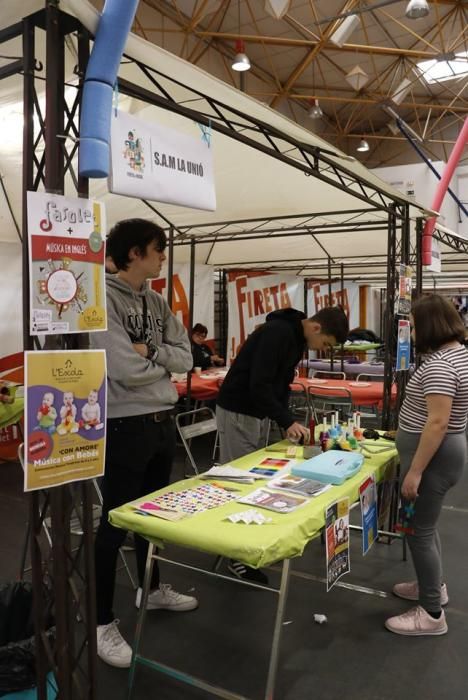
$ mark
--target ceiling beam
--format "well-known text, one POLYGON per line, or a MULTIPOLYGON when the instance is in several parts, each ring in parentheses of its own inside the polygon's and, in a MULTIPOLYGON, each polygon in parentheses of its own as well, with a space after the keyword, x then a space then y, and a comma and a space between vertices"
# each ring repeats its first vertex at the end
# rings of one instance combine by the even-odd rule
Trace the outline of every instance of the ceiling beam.
POLYGON ((234 41, 240 38, 246 43, 250 43, 283 46, 298 48, 304 47, 313 49, 319 47, 323 50, 331 50, 335 52, 345 52, 403 57, 419 59, 433 59, 437 57, 437 52, 411 49, 403 49, 391 47, 356 44, 343 44, 342 48, 327 42, 305 39, 299 39, 237 33, 204 31, 202 30, 196 30, 195 34, 201 37, 214 37, 218 39, 229 41, 234 41))

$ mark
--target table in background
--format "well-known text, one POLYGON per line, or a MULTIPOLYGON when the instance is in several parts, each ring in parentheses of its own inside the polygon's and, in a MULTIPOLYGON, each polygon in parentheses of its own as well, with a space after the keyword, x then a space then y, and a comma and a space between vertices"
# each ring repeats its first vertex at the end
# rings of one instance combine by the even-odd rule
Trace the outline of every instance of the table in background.
MULTIPOLYGON (((346 389, 350 392, 352 401, 355 406, 381 406, 383 399, 383 395, 384 383, 379 381, 367 382, 358 382, 349 380, 335 379, 323 379, 317 380, 299 377, 294 380, 294 384, 290 386, 294 391, 296 384, 301 384, 307 391, 309 387, 317 389, 319 394, 326 394, 333 395, 333 390, 337 388, 346 389)), ((392 387, 392 400, 396 399, 397 388, 395 384, 392 387)))
MULTIPOLYGON (((227 368, 214 368, 206 370, 199 375, 192 373, 191 378, 191 397, 197 401, 204 401, 216 399, 219 392, 219 386, 227 372, 227 368)), ((187 380, 173 382, 180 398, 187 396, 187 380)))
MULTIPOLYGON (((384 363, 358 362, 343 361, 343 370, 341 370, 341 360, 336 359, 333 363, 333 371, 344 371, 347 376, 354 377, 360 374, 365 374, 384 377, 384 363)), ((331 360, 302 360, 300 366, 304 368, 308 368, 309 371, 331 371, 331 360)))
MULTIPOLYGON (((260 510, 272 518, 272 522, 262 526, 230 523, 225 517, 250 507, 233 501, 175 522, 137 514, 130 503, 109 512, 109 519, 112 524, 137 533, 149 540, 150 545, 146 568, 144 590, 139 613, 129 682, 131 695, 136 664, 141 664, 220 697, 236 700, 246 700, 243 696, 233 693, 171 667, 139 655, 139 646, 146 613, 145 603, 149 590, 152 567, 155 559, 174 564, 222 579, 276 593, 278 598, 266 689, 265 700, 273 699, 283 621, 288 590, 291 558, 301 556, 307 544, 319 534, 325 524, 325 509, 338 499, 348 497, 351 503, 359 501, 359 485, 372 474, 378 483, 388 474, 393 480, 398 458, 395 448, 388 451, 367 458, 359 472, 339 486, 335 486, 289 514, 282 514, 260 510), (258 569, 282 561, 281 583, 279 589, 238 580, 214 572, 171 560, 154 553, 155 545, 171 544, 219 556, 236 559, 258 569)), ((282 453, 260 450, 233 462, 234 466, 248 470, 267 457, 277 456, 282 453)), ((174 484, 146 497, 146 500, 169 491, 178 491, 208 483, 197 476, 174 484)), ((235 485, 239 490, 239 497, 260 487, 258 481, 253 485, 235 485)), ((283 442, 285 450, 288 443, 283 442)))

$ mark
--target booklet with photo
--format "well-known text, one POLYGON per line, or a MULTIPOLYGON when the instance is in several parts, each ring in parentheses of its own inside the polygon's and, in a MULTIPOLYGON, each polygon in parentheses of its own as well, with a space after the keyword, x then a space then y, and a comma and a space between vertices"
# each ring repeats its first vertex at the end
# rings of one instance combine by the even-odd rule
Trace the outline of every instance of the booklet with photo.
POLYGON ((260 488, 241 498, 237 502, 264 508, 275 511, 279 513, 289 513, 308 502, 308 499, 305 497, 284 492, 275 492, 260 488))
POLYGON ((324 484, 321 482, 315 480, 289 474, 285 474, 285 475, 275 478, 268 482, 268 487, 273 489, 290 492, 307 497, 317 496, 331 488, 332 484, 324 484))

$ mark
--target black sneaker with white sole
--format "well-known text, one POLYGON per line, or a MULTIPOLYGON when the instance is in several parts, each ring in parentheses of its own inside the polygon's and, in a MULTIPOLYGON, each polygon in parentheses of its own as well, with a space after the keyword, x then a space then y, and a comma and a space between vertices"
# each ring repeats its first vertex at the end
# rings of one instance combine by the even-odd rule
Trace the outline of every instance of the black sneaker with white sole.
POLYGON ((268 577, 261 570, 252 568, 237 560, 230 560, 228 566, 228 570, 236 577, 243 580, 247 580, 264 585, 268 585, 268 577))

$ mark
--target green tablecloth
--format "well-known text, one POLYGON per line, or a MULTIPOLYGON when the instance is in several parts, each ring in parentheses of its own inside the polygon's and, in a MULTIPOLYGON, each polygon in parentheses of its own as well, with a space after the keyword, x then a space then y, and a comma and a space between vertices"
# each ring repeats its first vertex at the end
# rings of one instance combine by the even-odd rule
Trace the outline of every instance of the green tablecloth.
POLYGON ((334 349, 336 351, 342 351, 340 350, 348 351, 361 352, 365 352, 369 350, 374 350, 381 347, 383 345, 380 343, 349 343, 351 344, 346 344, 342 346, 335 346, 334 349))
POLYGON ((22 397, 20 398, 16 398, 12 404, 8 404, 0 403, 0 429, 7 427, 18 422, 22 418, 24 410, 24 398, 22 397))
MULTIPOLYGON (((324 512, 327 505, 342 497, 349 496, 351 504, 359 498, 358 486, 373 473, 379 482, 384 477, 386 470, 394 467, 397 460, 396 449, 366 459, 360 472, 339 486, 335 486, 290 514, 280 514, 262 509, 257 509, 272 519, 271 523, 260 525, 234 523, 224 520, 227 515, 252 507, 234 501, 175 522, 166 521, 160 518, 136 514, 130 503, 109 512, 109 520, 115 526, 133 531, 161 546, 169 543, 239 560, 255 568, 267 566, 284 559, 301 555, 308 542, 318 535, 325 522, 324 512)), ((261 450, 233 462, 234 466, 247 469, 257 464, 267 457, 284 456, 280 453, 261 450)), ((183 490, 208 481, 197 478, 192 478, 174 483, 156 493, 174 490, 183 490)), ((259 480, 253 485, 238 486, 240 496, 266 484, 267 480, 259 480)), ((134 504, 145 499, 139 498, 134 504)))

